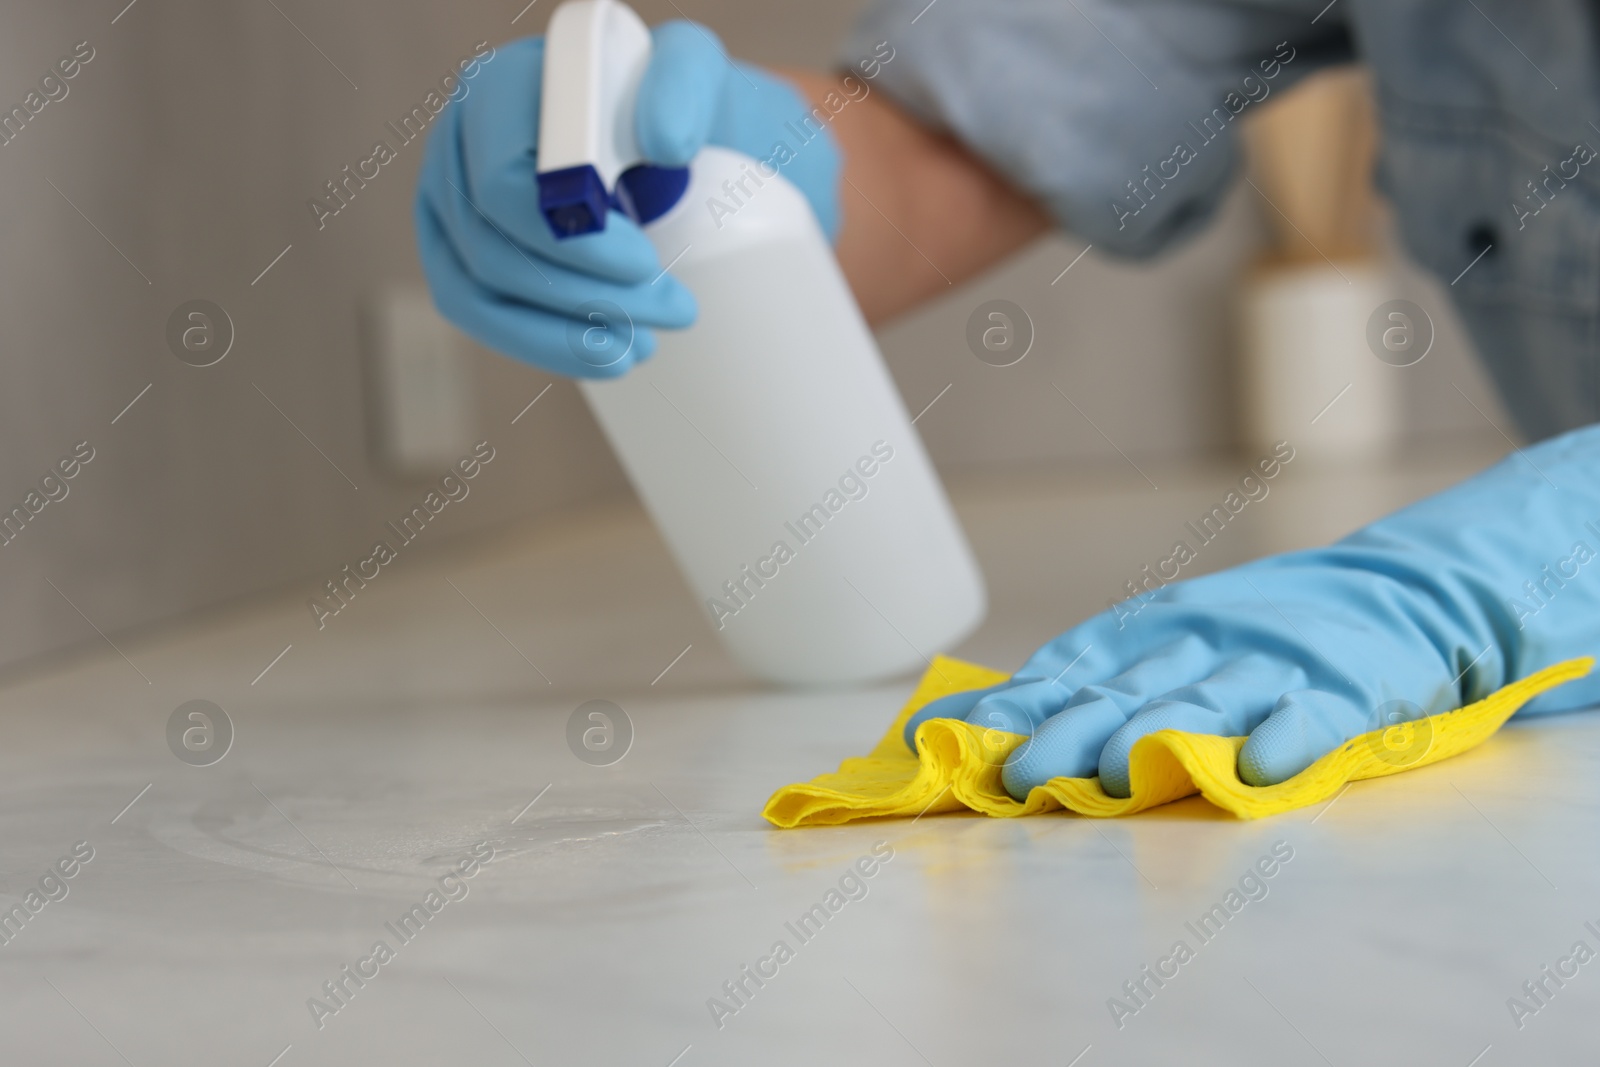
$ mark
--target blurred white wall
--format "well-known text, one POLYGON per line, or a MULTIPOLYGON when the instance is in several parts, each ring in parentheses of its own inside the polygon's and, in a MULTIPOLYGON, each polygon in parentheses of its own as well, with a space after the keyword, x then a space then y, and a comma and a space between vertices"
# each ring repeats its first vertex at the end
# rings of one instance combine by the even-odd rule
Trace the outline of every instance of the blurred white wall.
MULTIPOLYGON (((11 507, 78 441, 89 441, 96 458, 0 552, 0 664, 12 664, 285 584, 311 592, 380 537, 383 523, 417 502, 427 485, 392 476, 371 460, 372 412, 359 341, 362 300, 418 277, 409 212, 421 144, 412 144, 319 233, 305 202, 477 43, 539 32, 555 1, 494 0, 205 3, 193 0, 97 0, 92 4, 5 4, 0 49, 0 101, 17 102, 79 41, 90 41, 96 56, 0 153, 0 319, 5 328, 0 413, 0 502, 11 507), (197 297, 223 306, 237 328, 233 350, 218 365, 196 369, 174 358, 163 335, 172 309, 197 297)), ((1217 227, 1158 266, 1134 268, 1089 255, 1052 285, 1081 248, 1069 239, 1048 239, 990 276, 957 289, 883 333, 884 348, 913 413, 951 386, 919 423, 939 463, 1001 472, 1021 466, 1121 463, 1110 441, 1135 458, 1182 460, 1224 454, 1231 446, 1230 286, 1262 237, 1254 203, 1241 194, 1231 199, 1217 227), (998 295, 1025 307, 1038 335, 1028 359, 1010 369, 982 365, 965 345, 966 320, 978 303, 998 295), (1098 429, 1059 398, 1053 381, 1093 417, 1098 429)), ((433 543, 627 490, 575 389, 560 381, 514 426, 511 421, 551 380, 534 370, 477 350, 469 358, 478 438, 493 442, 498 459, 425 535, 433 543)), ((715 26, 735 53, 766 64, 826 64, 858 4, 668 0, 637 5, 651 22, 685 13, 715 26)), ((1411 382, 1410 421, 1419 444, 1490 432, 1448 384, 1457 380, 1486 406, 1486 392, 1451 322, 1411 382)))

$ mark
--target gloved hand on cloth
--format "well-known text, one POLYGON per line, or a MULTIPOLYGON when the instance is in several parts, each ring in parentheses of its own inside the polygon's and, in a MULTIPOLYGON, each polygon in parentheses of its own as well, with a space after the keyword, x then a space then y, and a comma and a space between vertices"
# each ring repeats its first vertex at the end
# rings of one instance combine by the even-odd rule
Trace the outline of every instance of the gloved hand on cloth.
MULTIPOLYGON (((1017 800, 1054 777, 1094 777, 1111 797, 1129 796, 1129 754, 1138 739, 1165 728, 1221 736, 1249 736, 1238 756, 1238 777, 1256 787, 1284 782, 1354 736, 1469 704, 1548 665, 1600 651, 1600 427, 1588 427, 1516 453, 1488 471, 1368 526, 1329 547, 1277 556, 1192 580, 1177 581, 1097 615, 1042 646, 1007 682, 934 700, 906 722, 907 745, 923 720, 950 717, 1029 738, 1009 755, 1002 770, 1003 787, 1017 800)), ((1600 679, 1587 678, 1532 700, 1518 714, 1528 716, 1600 704, 1600 679)))
MULTIPOLYGON (((925 721, 954 718, 999 737, 1021 736, 998 768, 998 784, 1018 802, 1048 782, 1096 777, 1103 797, 1130 796, 1130 756, 1139 739, 1161 731, 1247 739, 1237 751, 1237 789, 1283 784, 1353 738, 1484 701, 1503 711, 1490 725, 1430 756, 1450 755, 1487 737, 1515 704, 1523 717, 1600 705, 1600 678, 1582 678, 1547 694, 1545 690, 1588 671, 1583 661, 1498 694, 1500 688, 1600 649, 1600 427, 1588 427, 1511 455, 1486 472, 1368 526, 1324 549, 1291 552, 1164 587, 1120 603, 1045 643, 1009 680, 932 699, 904 722, 904 744, 912 751, 925 721)), ((767 814, 781 825, 841 821, 851 812, 850 782, 840 773, 774 796, 767 814)), ((893 803, 915 804, 909 792, 892 802, 880 783, 869 814, 897 814, 893 803)), ((859 762, 853 773, 899 774, 859 762)), ((993 814, 1023 814, 1006 800, 993 814)), ((977 741, 953 760, 977 758, 977 741)), ((880 745, 874 757, 900 758, 880 745)))

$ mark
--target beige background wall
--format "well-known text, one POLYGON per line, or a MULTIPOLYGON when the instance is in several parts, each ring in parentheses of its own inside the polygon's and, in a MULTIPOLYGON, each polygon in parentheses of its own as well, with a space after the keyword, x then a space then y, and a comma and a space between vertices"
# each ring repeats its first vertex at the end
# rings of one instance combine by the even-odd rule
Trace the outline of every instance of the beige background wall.
MULTIPOLYGON (((262 590, 314 586, 370 545, 386 520, 416 502, 425 488, 386 474, 369 459, 371 420, 359 343, 360 301, 388 285, 418 279, 408 213, 420 145, 412 145, 320 233, 304 203, 474 43, 540 31, 554 0, 541 0, 512 25, 521 3, 348 0, 342 3, 173 0, 140 0, 112 24, 125 0, 50 5, 12 1, 0 7, 0 100, 10 106, 77 41, 88 39, 97 56, 0 156, 0 346, 0 500, 11 506, 76 441, 89 440, 97 457, 0 555, 0 664, 10 664, 262 590), (236 346, 219 365, 198 370, 174 359, 163 338, 169 312, 193 297, 221 303, 237 326, 236 346), (250 282, 288 244, 293 248, 254 286, 250 282)), ((1224 454, 1230 446, 1229 288, 1262 236, 1254 203, 1238 194, 1213 232, 1154 269, 1112 264, 1092 253, 1056 286, 1049 284, 1080 247, 1056 238, 884 332, 885 350, 913 412, 952 386, 919 425, 941 465, 999 470, 1120 463, 1107 441, 1047 388, 1059 382, 1128 454, 1158 462, 1224 454), (1032 315, 1039 337, 1028 361, 1002 372, 968 354, 963 327, 973 307, 993 295, 1017 301, 1032 315)), ((427 536, 437 541, 627 491, 574 388, 560 382, 514 427, 509 420, 549 382, 541 373, 480 351, 470 355, 479 427, 500 454, 463 504, 449 508, 427 536)), ((680 0, 683 11, 715 26, 738 55, 768 63, 825 63, 857 4, 680 0)), ((1437 350, 1410 380, 1411 423, 1419 447, 1488 432, 1447 383, 1461 380, 1484 405, 1482 382, 1448 323, 1437 350)), ((674 15, 676 3, 640 3, 651 22, 674 15)))

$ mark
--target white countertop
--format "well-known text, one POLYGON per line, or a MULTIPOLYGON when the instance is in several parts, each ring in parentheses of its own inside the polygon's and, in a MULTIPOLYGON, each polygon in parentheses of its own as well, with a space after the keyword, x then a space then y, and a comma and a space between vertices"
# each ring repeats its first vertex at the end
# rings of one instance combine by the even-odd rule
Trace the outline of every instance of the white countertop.
MULTIPOLYGON (((769 792, 867 750, 908 692, 910 679, 844 692, 774 692, 737 677, 638 512, 623 506, 414 557, 373 583, 319 634, 300 591, 34 671, 4 687, 2 908, 9 908, 80 840, 95 853, 0 951, 0 1062, 32 1065, 345 1064, 1055 1064, 1499 1064, 1564 1062, 1597 1047, 1600 961, 1587 963, 1518 1029, 1506 1002, 1581 940, 1600 953, 1600 870, 1600 715, 1514 723, 1481 749, 1434 767, 1352 787, 1332 805, 1244 824, 1194 798, 1130 819, 938 817, 805 831, 773 831, 758 815, 769 792), (237 730, 231 750, 214 766, 188 767, 168 750, 165 727, 174 707, 197 697, 221 704, 237 730), (564 742, 568 715, 588 698, 616 701, 636 728, 632 750, 610 768, 582 764, 564 742), (388 928, 480 841, 495 855, 406 943, 388 928), (894 856, 805 943, 787 929, 880 841, 894 856), (1294 853, 1209 942, 1188 929, 1279 842, 1294 853), (395 953, 319 1029, 306 1002, 382 938, 395 953), (795 951, 719 1030, 706 1003, 783 939, 795 951), (1107 1003, 1182 940, 1194 953, 1118 1029, 1107 1003)), ((1161 490, 1130 474, 981 484, 957 478, 954 495, 992 583, 991 622, 958 653, 1003 668, 1113 595, 1236 475, 1228 465, 1188 471, 1145 469, 1161 490)), ((1386 474, 1294 471, 1208 550, 1207 568, 1327 538, 1482 464, 1480 457, 1413 463, 1386 474)))

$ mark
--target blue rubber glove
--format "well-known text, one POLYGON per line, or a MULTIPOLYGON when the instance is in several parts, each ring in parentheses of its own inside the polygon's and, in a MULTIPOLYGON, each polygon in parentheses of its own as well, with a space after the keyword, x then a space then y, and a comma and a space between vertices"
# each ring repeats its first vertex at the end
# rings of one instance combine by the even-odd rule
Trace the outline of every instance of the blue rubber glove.
MULTIPOLYGON (((557 241, 540 210, 535 178, 544 40, 530 37, 506 45, 482 68, 468 95, 443 110, 428 139, 414 216, 423 270, 442 314, 485 345, 560 375, 594 378, 616 377, 655 351, 653 328, 682 328, 693 322, 697 308, 690 292, 668 274, 639 226, 613 210, 602 232, 557 241), (600 300, 619 306, 632 323, 632 346, 624 357, 582 358, 580 305, 600 300)), ((638 95, 635 133, 650 163, 682 167, 706 144, 717 144, 766 160, 777 141, 798 142, 784 124, 799 124, 809 108, 792 86, 757 68, 731 64, 708 29, 680 20, 653 29, 653 53, 638 95)), ((837 230, 840 159, 827 131, 795 150, 781 172, 805 193, 829 237, 837 230)))
MULTIPOLYGON (((1462 484, 1380 520, 1327 548, 1270 557, 1227 571, 1159 587, 1080 624, 1041 648, 1004 684, 933 701, 906 725, 907 743, 924 718, 950 717, 1029 736, 1002 768, 1005 788, 1017 800, 1054 776, 1098 777, 1107 794, 1127 797, 1129 754, 1136 740, 1162 728, 1225 736, 1249 735, 1237 761, 1240 777, 1254 786, 1281 783, 1353 736, 1459 707, 1557 661, 1600 652, 1600 427, 1589 427, 1529 448, 1462 484)), ((1528 715, 1600 705, 1600 678, 1591 676, 1535 699, 1518 714, 1528 715)))

